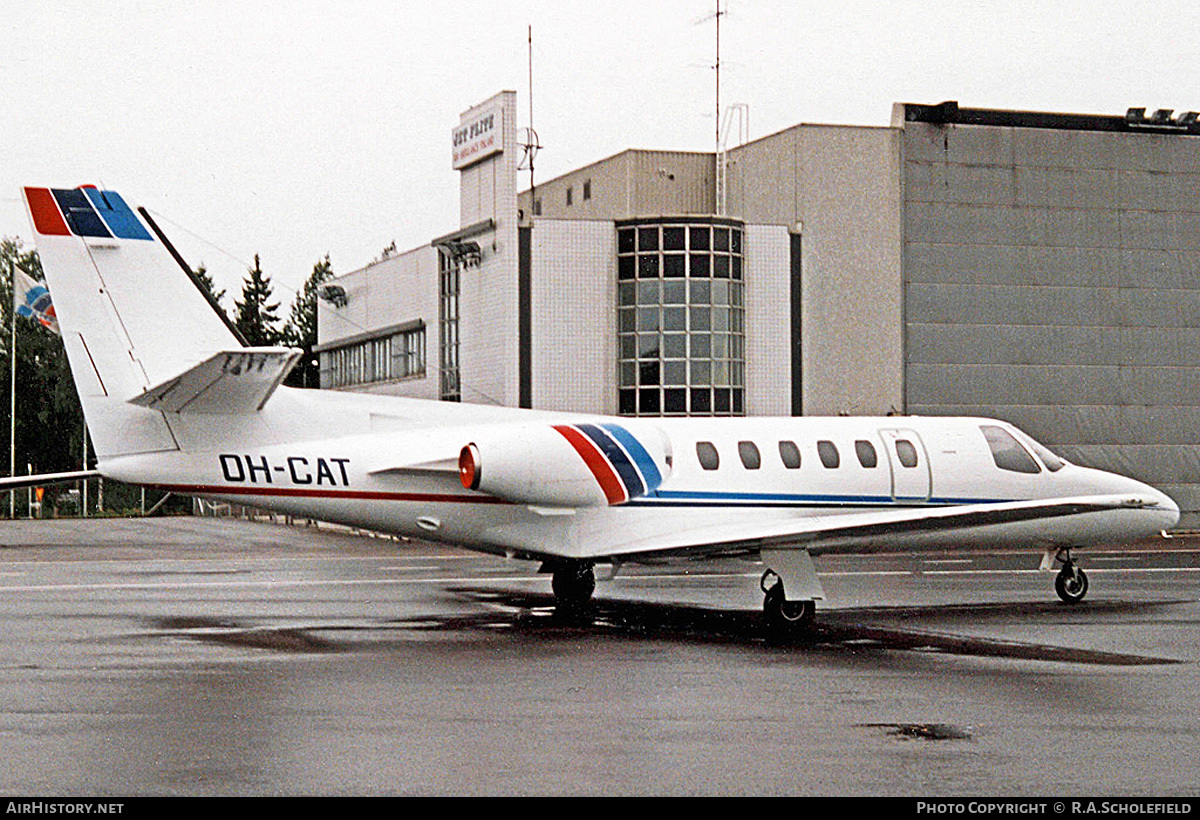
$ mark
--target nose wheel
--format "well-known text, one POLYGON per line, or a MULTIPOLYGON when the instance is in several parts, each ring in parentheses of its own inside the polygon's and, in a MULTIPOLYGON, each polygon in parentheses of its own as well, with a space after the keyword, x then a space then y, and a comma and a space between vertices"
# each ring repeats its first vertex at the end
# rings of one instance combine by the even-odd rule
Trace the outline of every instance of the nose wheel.
POLYGON ((1062 559, 1064 563, 1055 580, 1055 590, 1061 600, 1069 604, 1075 604, 1083 601, 1088 589, 1088 579, 1084 571, 1070 557, 1069 550, 1062 559))

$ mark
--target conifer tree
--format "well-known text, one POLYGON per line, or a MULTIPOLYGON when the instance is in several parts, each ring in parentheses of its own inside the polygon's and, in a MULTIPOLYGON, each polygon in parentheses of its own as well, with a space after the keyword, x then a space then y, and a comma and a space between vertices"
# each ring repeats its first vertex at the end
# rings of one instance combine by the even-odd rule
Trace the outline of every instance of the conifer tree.
POLYGON ((281 333, 278 327, 279 319, 276 312, 280 306, 279 302, 270 303, 273 290, 270 279, 262 271, 259 257, 256 253, 253 265, 244 281, 241 301, 235 301, 235 315, 234 324, 250 346, 273 346, 281 340, 281 333))
POLYGON ((311 273, 292 304, 289 318, 283 332, 283 343, 304 349, 304 356, 288 377, 286 384, 304 387, 319 387, 319 366, 315 364, 312 350, 317 343, 317 303, 320 286, 334 276, 330 259, 327 253, 324 259, 315 264, 311 273))

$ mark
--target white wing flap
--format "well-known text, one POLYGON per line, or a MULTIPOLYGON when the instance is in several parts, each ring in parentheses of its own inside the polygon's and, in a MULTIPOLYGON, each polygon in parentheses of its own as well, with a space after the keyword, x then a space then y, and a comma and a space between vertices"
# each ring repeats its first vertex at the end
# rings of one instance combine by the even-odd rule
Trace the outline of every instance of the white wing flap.
POLYGON ((221 414, 250 413, 260 411, 304 351, 293 348, 255 348, 251 347, 217 353, 199 364, 129 400, 133 404, 164 412, 221 414))
MULTIPOLYGON (((1036 522, 1036 539, 1055 544, 1059 537, 1051 521, 1115 510, 1158 507, 1156 499, 1131 495, 1108 495, 1026 501, 960 505, 937 508, 922 506, 854 513, 746 521, 655 534, 614 547, 596 549, 590 557, 622 557, 627 558, 693 554, 700 555, 754 553, 764 549, 804 549, 814 553, 889 547, 904 544, 946 545, 954 543, 969 546, 973 534, 981 533, 990 525, 1036 522)), ((1065 530, 1064 542, 1079 538, 1079 518, 1065 530)))

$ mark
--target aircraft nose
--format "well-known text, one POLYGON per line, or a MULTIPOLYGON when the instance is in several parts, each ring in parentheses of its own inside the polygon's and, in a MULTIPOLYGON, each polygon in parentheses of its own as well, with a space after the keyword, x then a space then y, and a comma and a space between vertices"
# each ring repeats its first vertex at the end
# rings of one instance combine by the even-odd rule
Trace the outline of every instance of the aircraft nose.
POLYGON ((1153 490, 1157 497, 1159 504, 1159 508, 1165 513, 1163 530, 1168 530, 1174 527, 1178 522, 1180 518, 1180 510, 1176 502, 1164 493, 1156 490, 1153 490))
POLYGON ((1153 487, 1138 482, 1137 492, 1139 496, 1145 499, 1147 509, 1151 510, 1159 517, 1160 529, 1164 531, 1172 528, 1178 523, 1180 516, 1180 511, 1176 502, 1169 496, 1153 487))

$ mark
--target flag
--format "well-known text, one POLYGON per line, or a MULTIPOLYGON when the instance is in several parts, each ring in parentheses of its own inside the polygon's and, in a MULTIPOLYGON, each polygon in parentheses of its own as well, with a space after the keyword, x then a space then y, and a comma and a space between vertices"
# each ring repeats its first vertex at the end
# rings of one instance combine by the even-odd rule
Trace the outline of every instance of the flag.
POLYGON ((34 320, 55 333, 60 333, 50 294, 45 285, 36 281, 21 268, 14 267, 13 287, 14 309, 18 315, 34 320))

